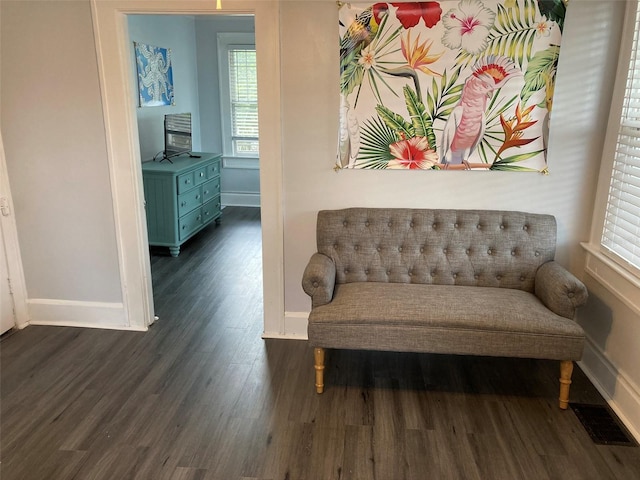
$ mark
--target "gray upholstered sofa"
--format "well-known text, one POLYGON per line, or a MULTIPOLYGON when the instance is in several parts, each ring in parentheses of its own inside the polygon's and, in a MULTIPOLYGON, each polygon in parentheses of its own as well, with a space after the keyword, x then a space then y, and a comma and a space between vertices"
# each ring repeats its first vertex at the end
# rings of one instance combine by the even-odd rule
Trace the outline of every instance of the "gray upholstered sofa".
POLYGON ((317 393, 322 393, 324 386, 324 349, 356 349, 553 359, 560 360, 560 408, 567 409, 573 362, 581 358, 584 342, 584 331, 573 319, 576 308, 585 303, 588 294, 583 284, 554 260, 556 244, 556 222, 554 216, 511 211, 351 208, 343 210, 319 211, 317 219, 317 250, 304 271, 302 286, 313 302, 308 324, 308 339, 314 349, 317 393))

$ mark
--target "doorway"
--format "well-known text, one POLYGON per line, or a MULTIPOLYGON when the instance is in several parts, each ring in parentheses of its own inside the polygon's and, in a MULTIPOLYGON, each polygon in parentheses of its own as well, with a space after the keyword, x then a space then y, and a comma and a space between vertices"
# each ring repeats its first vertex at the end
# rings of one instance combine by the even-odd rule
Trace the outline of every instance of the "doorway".
MULTIPOLYGON (((201 285, 211 283, 209 277, 220 273, 195 266, 193 257, 206 265, 209 254, 220 254, 214 244, 220 235, 212 229, 221 228, 230 229, 225 220, 229 211, 226 207, 254 207, 259 217, 260 193, 259 162, 257 155, 257 137, 251 145, 246 136, 257 132, 251 126, 258 127, 255 49, 255 23, 253 15, 127 15, 127 22, 130 48, 137 64, 132 69, 133 89, 140 94, 136 115, 145 189, 154 189, 146 203, 151 247, 151 270, 155 312, 161 319, 163 314, 158 303, 163 291, 174 292, 175 288, 166 288, 166 268, 172 264, 178 273, 185 262, 201 285), (209 157, 208 153, 222 154, 221 169, 215 168, 215 178, 193 188, 200 190, 201 203, 193 200, 191 190, 166 190, 169 181, 182 176, 209 157), (175 114, 188 115, 190 152, 177 155, 166 161, 166 118, 175 114), (180 247, 167 247, 165 241, 174 236, 174 241, 184 242, 179 225, 191 222, 191 217, 199 211, 219 211, 221 202, 223 210, 222 217, 205 223, 180 247), (168 105, 141 106, 145 85, 155 85, 149 81, 160 76, 170 87, 157 89, 159 93, 172 92, 172 99, 161 97, 168 105), (166 52, 168 61, 160 69, 144 68, 142 55, 161 55, 166 52), (252 63, 228 62, 241 46, 243 53, 252 48, 252 63), (174 204, 187 203, 187 207, 179 207, 174 217, 159 214, 160 205, 174 204), (236 145, 242 147, 255 145, 255 152, 243 153, 236 145), (234 50, 229 49, 227 38, 241 40, 233 43, 234 50), (168 251, 179 258, 165 260, 168 251), (220 196, 212 196, 217 187, 220 196), (170 64, 170 73, 164 73, 170 64), (170 201, 173 194, 177 200, 170 201)), ((239 213, 232 209, 229 223, 235 225, 234 219, 239 213)))
POLYGON ((255 14, 256 45, 258 52, 260 148, 260 170, 263 276, 264 320, 263 332, 265 336, 278 336, 284 334, 284 283, 283 226, 281 205, 282 177, 280 121, 281 117, 280 92, 279 15, 277 2, 265 1, 233 2, 232 9, 216 11, 214 3, 171 1, 151 4, 141 0, 118 0, 110 2, 92 2, 99 68, 103 98, 104 110, 117 236, 124 305, 131 326, 146 328, 153 320, 152 292, 141 174, 139 166, 140 153, 137 138, 137 123, 130 99, 135 97, 131 82, 131 62, 126 22, 127 14, 255 14))

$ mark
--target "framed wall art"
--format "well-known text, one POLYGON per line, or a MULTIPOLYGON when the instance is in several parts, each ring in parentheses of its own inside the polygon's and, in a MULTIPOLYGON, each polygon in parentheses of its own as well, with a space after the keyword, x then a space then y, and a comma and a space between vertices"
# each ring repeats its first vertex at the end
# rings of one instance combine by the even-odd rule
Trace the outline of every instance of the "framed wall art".
POLYGON ((171 49, 153 46, 142 43, 134 42, 134 46, 136 61, 138 83, 139 99, 139 106, 144 107, 174 105, 174 93, 173 74, 171 62, 171 49))

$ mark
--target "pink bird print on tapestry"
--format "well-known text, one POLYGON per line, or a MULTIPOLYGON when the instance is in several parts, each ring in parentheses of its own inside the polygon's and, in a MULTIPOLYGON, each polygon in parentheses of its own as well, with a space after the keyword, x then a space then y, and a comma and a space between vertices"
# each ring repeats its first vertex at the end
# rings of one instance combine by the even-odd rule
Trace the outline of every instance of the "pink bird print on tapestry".
POLYGON ((483 138, 486 120, 485 114, 487 103, 493 92, 507 83, 511 79, 522 74, 512 60, 506 57, 499 57, 491 55, 478 61, 473 68, 473 72, 465 82, 460 100, 458 104, 451 113, 444 127, 441 146, 441 163, 445 165, 466 164, 469 158, 483 138))

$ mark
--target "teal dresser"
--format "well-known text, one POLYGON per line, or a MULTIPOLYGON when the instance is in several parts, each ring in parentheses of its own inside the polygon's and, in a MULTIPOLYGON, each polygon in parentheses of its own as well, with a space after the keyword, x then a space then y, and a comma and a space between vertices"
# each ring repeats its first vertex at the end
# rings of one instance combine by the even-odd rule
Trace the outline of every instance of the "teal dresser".
POLYGON ((142 163, 149 245, 167 246, 172 256, 177 258, 182 244, 214 220, 219 221, 221 214, 220 187, 221 154, 193 152, 201 158, 193 158, 186 155, 174 157, 170 161, 142 163))

